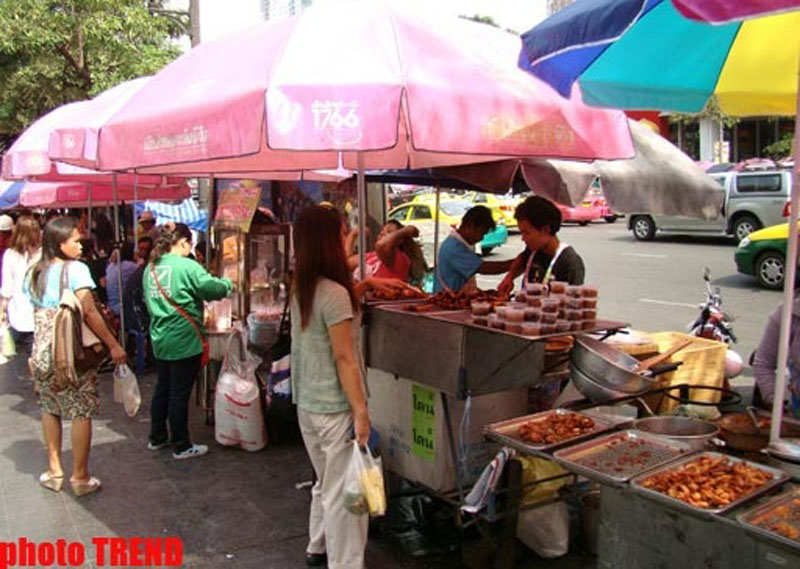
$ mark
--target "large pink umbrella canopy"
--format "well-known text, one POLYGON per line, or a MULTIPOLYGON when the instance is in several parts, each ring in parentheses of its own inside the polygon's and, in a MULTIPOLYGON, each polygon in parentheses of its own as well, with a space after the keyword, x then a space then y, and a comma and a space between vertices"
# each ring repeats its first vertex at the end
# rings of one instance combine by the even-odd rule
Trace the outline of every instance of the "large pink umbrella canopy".
MULTIPOLYGON (((247 32, 199 46, 167 66, 135 94, 100 130, 97 166, 103 169, 166 173, 185 172, 232 173, 246 171, 285 171, 358 167, 356 153, 362 153, 364 168, 416 168, 484 161, 493 157, 532 156, 577 159, 611 159, 632 157, 633 149, 623 113, 584 107, 577 92, 568 100, 561 99, 553 90, 515 67, 519 39, 493 27, 459 19, 436 20, 373 0, 348 0, 316 4, 291 20, 264 23, 247 32)), ((73 161, 54 144, 51 157, 73 161)))
MULTIPOLYGON (((8 180, 21 180, 25 179, 39 181, 87 182, 110 184, 114 174, 80 166, 91 166, 96 160, 93 154, 96 144, 100 126, 124 104, 150 78, 140 78, 117 86, 99 95, 95 99, 66 104, 40 117, 23 132, 2 157, 2 177, 8 180), (52 159, 48 156, 51 134, 58 128, 66 128, 64 140, 71 141, 70 148, 76 149, 76 166, 52 159), (80 138, 76 137, 79 130, 80 138)), ((143 188, 159 186, 165 182, 161 176, 146 176, 130 174, 117 174, 119 185, 137 185, 143 188)), ((171 185, 180 184, 179 179, 165 181, 171 185)))
POLYGON ((117 201, 132 202, 143 202, 149 200, 177 200, 184 199, 190 196, 190 190, 186 184, 146 187, 136 187, 125 184, 118 185, 116 191, 112 185, 93 182, 27 182, 21 191, 19 201, 20 205, 26 207, 86 207, 91 204, 97 206, 113 204, 117 201))

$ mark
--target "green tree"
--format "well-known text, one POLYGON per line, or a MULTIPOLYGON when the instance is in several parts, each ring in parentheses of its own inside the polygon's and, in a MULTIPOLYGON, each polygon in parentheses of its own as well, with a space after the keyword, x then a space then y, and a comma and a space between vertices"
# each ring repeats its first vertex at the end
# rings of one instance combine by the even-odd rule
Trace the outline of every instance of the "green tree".
POLYGON ((0 146, 5 146, 35 119, 52 109, 65 103, 88 98, 123 81, 155 72, 178 55, 181 51, 174 40, 186 31, 188 24, 188 14, 184 19, 179 12, 166 12, 159 1, 129 0, 0 0, 0 76, 2 80, 0 92, 0 146))

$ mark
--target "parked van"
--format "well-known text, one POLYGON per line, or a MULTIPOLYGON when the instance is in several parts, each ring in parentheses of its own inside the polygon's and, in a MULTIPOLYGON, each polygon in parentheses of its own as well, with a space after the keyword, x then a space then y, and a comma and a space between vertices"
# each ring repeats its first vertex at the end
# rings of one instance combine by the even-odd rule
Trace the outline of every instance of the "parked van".
POLYGON ((775 169, 763 171, 733 171, 708 174, 726 190, 721 215, 714 220, 680 216, 665 216, 642 213, 630 215, 628 226, 637 240, 652 240, 658 231, 679 234, 730 235, 740 241, 752 232, 765 227, 783 223, 788 215, 788 203, 793 175, 790 170, 775 169))

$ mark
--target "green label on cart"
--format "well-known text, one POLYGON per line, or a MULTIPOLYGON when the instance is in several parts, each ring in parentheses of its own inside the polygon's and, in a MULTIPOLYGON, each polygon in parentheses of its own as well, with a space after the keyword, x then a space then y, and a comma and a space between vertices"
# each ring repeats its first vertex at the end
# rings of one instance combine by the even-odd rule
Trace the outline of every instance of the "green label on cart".
POLYGON ((435 391, 413 384, 412 393, 413 406, 412 417, 412 454, 432 463, 435 457, 435 391))

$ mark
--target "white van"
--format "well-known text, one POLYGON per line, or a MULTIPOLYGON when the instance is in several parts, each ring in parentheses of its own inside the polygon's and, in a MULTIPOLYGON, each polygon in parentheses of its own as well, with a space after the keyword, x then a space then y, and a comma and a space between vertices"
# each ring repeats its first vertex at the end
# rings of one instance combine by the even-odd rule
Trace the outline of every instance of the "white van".
POLYGON ((725 189, 725 198, 720 216, 713 220, 680 216, 666 216, 643 213, 631 214, 627 225, 637 240, 652 240, 658 231, 676 234, 731 235, 739 241, 754 231, 769 226, 784 223, 788 212, 788 204, 792 180, 791 170, 767 170, 761 171, 727 172, 708 174, 725 189))

